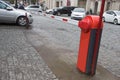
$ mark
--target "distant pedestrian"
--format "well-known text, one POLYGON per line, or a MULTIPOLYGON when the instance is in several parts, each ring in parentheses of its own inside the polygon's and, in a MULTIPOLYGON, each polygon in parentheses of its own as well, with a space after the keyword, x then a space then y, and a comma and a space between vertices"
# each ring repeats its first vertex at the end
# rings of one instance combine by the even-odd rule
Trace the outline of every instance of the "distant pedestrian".
POLYGON ((90 9, 90 14, 92 14, 92 9, 90 9))

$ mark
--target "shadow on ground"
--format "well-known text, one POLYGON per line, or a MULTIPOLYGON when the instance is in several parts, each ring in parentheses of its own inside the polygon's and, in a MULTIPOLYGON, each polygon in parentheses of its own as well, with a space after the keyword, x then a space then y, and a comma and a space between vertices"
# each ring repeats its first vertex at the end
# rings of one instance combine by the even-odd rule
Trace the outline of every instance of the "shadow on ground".
POLYGON ((4 23, 0 23, 0 28, 5 29, 32 29, 34 27, 32 25, 22 26, 20 26, 16 24, 12 24, 4 23))

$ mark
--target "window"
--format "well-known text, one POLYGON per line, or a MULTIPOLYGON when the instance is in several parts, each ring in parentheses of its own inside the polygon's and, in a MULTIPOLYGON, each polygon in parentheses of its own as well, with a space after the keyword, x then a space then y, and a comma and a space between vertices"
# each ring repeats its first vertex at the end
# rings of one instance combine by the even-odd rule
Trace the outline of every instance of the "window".
POLYGON ((105 13, 110 14, 111 14, 111 11, 109 11, 105 13))
POLYGON ((116 11, 116 14, 119 15, 120 15, 120 11, 116 11))
POLYGON ((59 7, 59 2, 57 0, 56 5, 56 7, 59 7))
POLYGON ((0 9, 6 9, 8 6, 7 5, 2 3, 1 1, 0 4, 0 9))
POLYGON ((64 10, 67 10, 69 8, 67 7, 63 7, 64 10))
POLYGON ((110 15, 115 15, 113 16, 117 15, 112 11, 107 11, 109 12, 105 12, 110 15))
POLYGON ((86 11, 82 8, 76 8, 72 11, 77 12, 84 12, 86 11))

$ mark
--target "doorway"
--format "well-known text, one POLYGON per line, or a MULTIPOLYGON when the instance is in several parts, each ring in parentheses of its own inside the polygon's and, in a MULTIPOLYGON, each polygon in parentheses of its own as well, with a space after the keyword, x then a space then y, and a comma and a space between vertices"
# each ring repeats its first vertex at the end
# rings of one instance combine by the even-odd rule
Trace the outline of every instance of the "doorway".
POLYGON ((59 2, 57 0, 56 5, 56 7, 59 7, 59 2))
POLYGON ((107 2, 106 11, 110 9, 110 2, 107 2))
POLYGON ((94 12, 94 14, 97 14, 98 4, 97 0, 95 3, 94 12))

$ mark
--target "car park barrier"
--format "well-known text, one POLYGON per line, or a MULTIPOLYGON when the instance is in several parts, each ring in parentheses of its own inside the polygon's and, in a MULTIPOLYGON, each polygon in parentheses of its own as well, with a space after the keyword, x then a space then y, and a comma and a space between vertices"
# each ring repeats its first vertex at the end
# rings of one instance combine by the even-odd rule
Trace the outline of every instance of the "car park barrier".
POLYGON ((100 15, 101 16, 96 16, 90 15, 85 17, 83 20, 79 21, 78 25, 81 29, 81 33, 80 42, 78 55, 77 68, 82 72, 89 75, 94 75, 96 71, 96 67, 98 56, 99 49, 101 37, 103 27, 102 16, 103 13, 105 0, 102 0, 100 15))
POLYGON ((72 25, 78 26, 78 22, 80 22, 78 20, 74 20, 66 17, 56 16, 50 14, 42 13, 42 16, 44 16, 57 20, 67 23, 74 24, 72 25))
MULTIPOLYGON (((78 56, 77 67, 80 71, 85 73, 87 74, 91 74, 94 73, 92 74, 96 73, 91 71, 93 70, 91 69, 95 69, 96 62, 97 62, 96 58, 98 53, 96 53, 96 51, 97 50, 98 52, 99 47, 98 45, 97 49, 96 48, 96 47, 95 45, 100 42, 98 41, 96 41, 97 35, 98 37, 97 33, 99 21, 99 16, 89 16, 91 15, 87 16, 82 20, 79 22, 79 27, 81 28, 81 32, 80 45, 78 56)), ((102 32, 102 27, 104 26, 101 26, 101 30, 102 32)), ((101 32, 99 35, 101 36, 101 32)))

